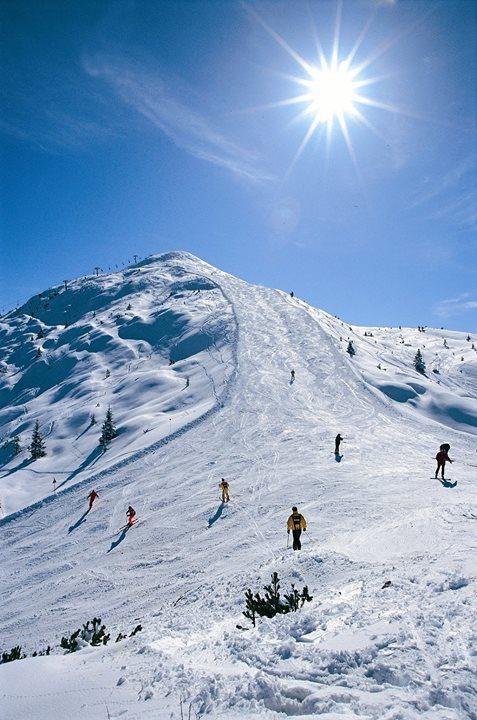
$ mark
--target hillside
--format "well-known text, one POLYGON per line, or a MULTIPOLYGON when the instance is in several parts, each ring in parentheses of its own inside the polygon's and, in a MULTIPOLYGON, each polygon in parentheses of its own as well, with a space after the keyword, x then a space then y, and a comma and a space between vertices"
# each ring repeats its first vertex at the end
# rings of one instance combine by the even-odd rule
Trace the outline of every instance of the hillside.
POLYGON ((3 318, 0 323, 0 344, 2 351, 0 382, 0 431, 4 440, 19 434, 23 447, 28 446, 34 422, 38 419, 47 444, 48 455, 34 464, 28 464, 27 452, 13 459, 4 450, 2 475, 9 478, 0 490, 4 512, 9 513, 50 494, 54 477, 57 490, 66 488, 90 474, 121 462, 130 462, 173 433, 182 430, 218 405, 234 367, 232 355, 236 325, 231 306, 220 287, 211 277, 193 269, 186 270, 173 255, 168 262, 164 256, 159 264, 153 257, 121 273, 78 280, 65 286, 51 288, 3 318), (121 432, 110 452, 103 454, 97 443, 108 405, 121 432))
POLYGON ((46 437, 48 456, 29 464, 26 450, 14 458, 5 455, 0 480, 0 495, 6 515, 0 522, 0 553, 4 559, 0 626, 3 651, 19 643, 30 654, 98 614, 116 634, 141 622, 144 631, 127 641, 69 655, 32 658, 0 666, 0 697, 7 718, 181 718, 180 698, 185 715, 217 719, 297 717, 454 720, 477 717, 476 649, 477 355, 465 333, 428 329, 354 327, 283 292, 247 284, 183 252, 152 257, 122 273, 79 280, 49 291, 1 319, 0 431, 4 439, 19 433, 25 446, 37 418, 46 437), (258 590, 276 569, 285 587, 307 584, 314 600, 297 613, 261 621, 255 630, 240 631, 245 589, 258 590), (300 554, 287 548, 286 520, 295 503, 310 523, 300 554), (97 444, 101 422, 110 405, 120 433, 104 454, 97 444), (451 444, 450 483, 434 480, 435 453, 443 441, 451 444), (119 532, 129 503, 137 509, 140 522, 130 530, 119 532), (231 503, 219 503, 218 483, 223 476, 231 483, 231 503), (417 347, 422 350, 427 372, 421 375, 412 366, 417 347), (332 443, 338 430, 344 436, 343 457, 335 458, 332 443), (85 515, 87 495, 94 487, 100 495, 90 514, 85 515), (345 352, 350 339, 357 353, 353 358, 345 352))

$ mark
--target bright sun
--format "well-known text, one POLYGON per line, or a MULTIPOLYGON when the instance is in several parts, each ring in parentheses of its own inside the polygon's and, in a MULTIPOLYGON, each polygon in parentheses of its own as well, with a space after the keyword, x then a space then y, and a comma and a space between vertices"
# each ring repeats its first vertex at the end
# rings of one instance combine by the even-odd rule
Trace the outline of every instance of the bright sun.
POLYGON ((363 113, 363 106, 394 112, 400 112, 398 108, 370 97, 365 93, 367 88, 384 79, 380 77, 365 78, 362 74, 391 43, 384 44, 359 64, 354 64, 354 59, 365 36, 369 23, 360 34, 350 52, 345 56, 340 56, 339 43, 341 11, 341 2, 338 2, 336 20, 332 50, 329 57, 325 55, 315 31, 315 37, 318 59, 317 64, 310 64, 261 18, 251 7, 247 5, 247 11, 299 65, 305 75, 299 76, 284 76, 302 88, 300 94, 251 109, 258 110, 282 106, 302 105, 303 109, 297 114, 297 119, 310 118, 309 125, 289 168, 288 173, 300 156, 314 135, 324 126, 328 153, 334 125, 338 126, 345 141, 354 164, 357 165, 348 125, 352 123, 361 123, 378 134, 373 126, 363 113))
POLYGON ((354 115, 356 111, 353 102, 355 98, 355 88, 352 74, 348 69, 344 61, 337 67, 328 66, 314 71, 312 79, 305 81, 309 89, 310 100, 309 113, 320 123, 325 123, 348 116, 354 115))

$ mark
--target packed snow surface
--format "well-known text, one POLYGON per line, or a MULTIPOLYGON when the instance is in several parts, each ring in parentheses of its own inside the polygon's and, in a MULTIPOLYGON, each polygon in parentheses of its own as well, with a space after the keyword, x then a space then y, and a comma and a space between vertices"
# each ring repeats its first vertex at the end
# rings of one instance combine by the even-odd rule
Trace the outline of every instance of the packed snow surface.
POLYGON ((0 665, 1 718, 37 720, 139 718, 298 718, 397 720, 477 718, 476 536, 477 522, 477 338, 447 330, 354 327, 283 292, 247 284, 184 252, 152 257, 120 273, 81 279, 47 291, 0 319, 0 431, 4 442, 19 434, 23 450, 13 457, 10 443, 2 450, 0 544, 2 563, 0 642, 3 651, 19 643, 27 654, 53 644, 55 654, 0 665), (245 589, 260 590, 277 570, 284 590, 306 584, 314 599, 297 613, 261 620, 253 630, 243 616, 245 589), (58 641, 94 616, 102 617, 113 637, 142 623, 143 631, 128 640, 67 655, 58 655, 58 641), (300 553, 287 548, 286 520, 294 503, 310 524, 300 553), (36 419, 46 440, 47 456, 31 463, 26 448, 36 419), (436 450, 445 442, 451 444, 449 481, 434 480, 436 450), (109 405, 119 432, 105 452, 97 445, 102 423, 109 405), (222 476, 230 482, 231 503, 220 503, 218 485, 222 476), (123 529, 129 503, 138 511, 138 525, 123 529), (415 371, 412 361, 419 347, 427 367, 424 374, 415 371), (100 497, 88 514, 86 497, 94 487, 100 497), (334 436, 343 434, 342 456, 334 456, 334 436), (350 340, 357 352, 352 358, 346 351, 350 340))

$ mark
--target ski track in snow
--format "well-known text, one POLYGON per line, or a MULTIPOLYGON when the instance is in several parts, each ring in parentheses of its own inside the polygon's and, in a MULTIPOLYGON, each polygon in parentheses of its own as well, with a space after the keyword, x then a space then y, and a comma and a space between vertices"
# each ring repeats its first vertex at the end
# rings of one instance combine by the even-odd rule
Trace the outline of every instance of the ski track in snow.
POLYGON ((144 631, 128 641, 63 657, 42 657, 0 666, 0 699, 7 718, 121 718, 180 718, 180 698, 186 714, 216 718, 351 718, 389 720, 477 718, 476 536, 471 517, 476 511, 476 427, 461 420, 476 417, 475 380, 477 364, 462 333, 369 328, 373 337, 278 291, 249 285, 186 254, 175 253, 157 258, 157 273, 176 269, 214 283, 223 299, 196 326, 213 341, 195 357, 195 368, 206 379, 195 401, 206 411, 120 461, 5 518, 0 525, 3 565, 1 643, 4 649, 20 642, 28 653, 55 642, 96 614, 116 633, 143 623, 144 631), (261 621, 255 630, 239 631, 246 587, 258 590, 276 569, 285 588, 307 584, 314 599, 298 613, 261 621), (310 523, 300 554, 286 549, 285 523, 292 504, 297 504, 310 523), (443 440, 451 443, 453 489, 433 480, 435 451, 443 440), (439 365, 440 375, 423 378, 413 371, 410 358, 425 342, 424 357, 439 365), (127 504, 135 506, 141 521, 116 546, 112 534, 123 525, 127 504), (223 343, 217 346, 212 328, 226 307, 232 308, 223 343), (449 398, 458 410, 436 420, 435 399, 449 398), (465 356, 465 375, 449 351, 441 350, 443 336, 465 356), (230 481, 231 503, 220 504, 218 484, 222 476, 230 481), (338 430, 345 436, 342 462, 334 462, 333 441, 338 430), (101 497, 81 523, 88 491, 95 486, 101 497), (390 399, 391 386, 411 396, 406 404, 390 399), (358 353, 352 360, 345 352, 349 335, 358 353), (296 371, 296 381, 290 385, 290 368, 296 371))

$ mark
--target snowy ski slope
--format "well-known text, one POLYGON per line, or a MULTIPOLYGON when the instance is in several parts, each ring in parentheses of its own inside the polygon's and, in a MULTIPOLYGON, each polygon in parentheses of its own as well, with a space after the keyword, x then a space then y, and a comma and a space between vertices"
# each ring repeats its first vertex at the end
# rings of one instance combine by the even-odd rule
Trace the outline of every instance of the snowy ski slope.
POLYGON ((46 336, 63 372, 57 383, 35 380, 36 349, 20 358, 22 344, 35 345, 38 322, 50 328, 62 318, 21 309, 2 319, 2 347, 7 348, 2 401, 2 432, 10 437, 22 421, 29 432, 35 419, 50 430, 47 458, 25 465, 26 452, 1 467, 0 495, 10 514, 0 521, 2 572, 0 643, 4 650, 18 643, 30 654, 98 614, 115 633, 142 623, 145 631, 127 641, 70 655, 33 658, 0 666, 0 700, 6 719, 115 718, 181 718, 180 698, 185 715, 224 718, 367 718, 392 720, 477 718, 476 656, 477 356, 465 332, 353 327, 282 292, 249 285, 183 252, 154 257, 120 275, 88 278, 70 285, 71 322, 66 330, 52 329, 46 336), (284 586, 307 584, 315 599, 298 613, 261 621, 255 630, 241 631, 244 589, 258 590, 276 569, 284 586), (73 442, 86 425, 94 401, 111 405, 121 432, 105 454, 88 461, 98 439, 98 425, 73 442), (292 504, 297 504, 310 523, 300 554, 287 549, 285 525, 292 504), (451 444, 450 484, 434 480, 434 455, 442 441, 451 444), (175 315, 162 341, 154 323, 160 308, 175 315), (129 502, 138 510, 140 523, 128 531, 119 533, 129 502), (223 476, 231 483, 231 503, 221 506, 217 485, 223 476), (51 474, 71 473, 82 468, 52 495, 51 474), (411 363, 418 346, 427 364, 426 377, 418 374, 411 363), (333 440, 339 430, 345 439, 341 462, 334 460, 333 440), (93 487, 101 494, 91 513, 85 516, 86 496, 93 487), (187 348, 170 367, 169 358, 182 342, 187 348), (350 338, 358 352, 352 360, 345 351, 350 338), (18 409, 26 402, 28 417, 23 419, 18 409), (126 372, 129 361, 138 363, 137 371, 126 372), (125 288, 136 282, 131 301, 125 288), (91 349, 99 329, 99 347, 91 349))

